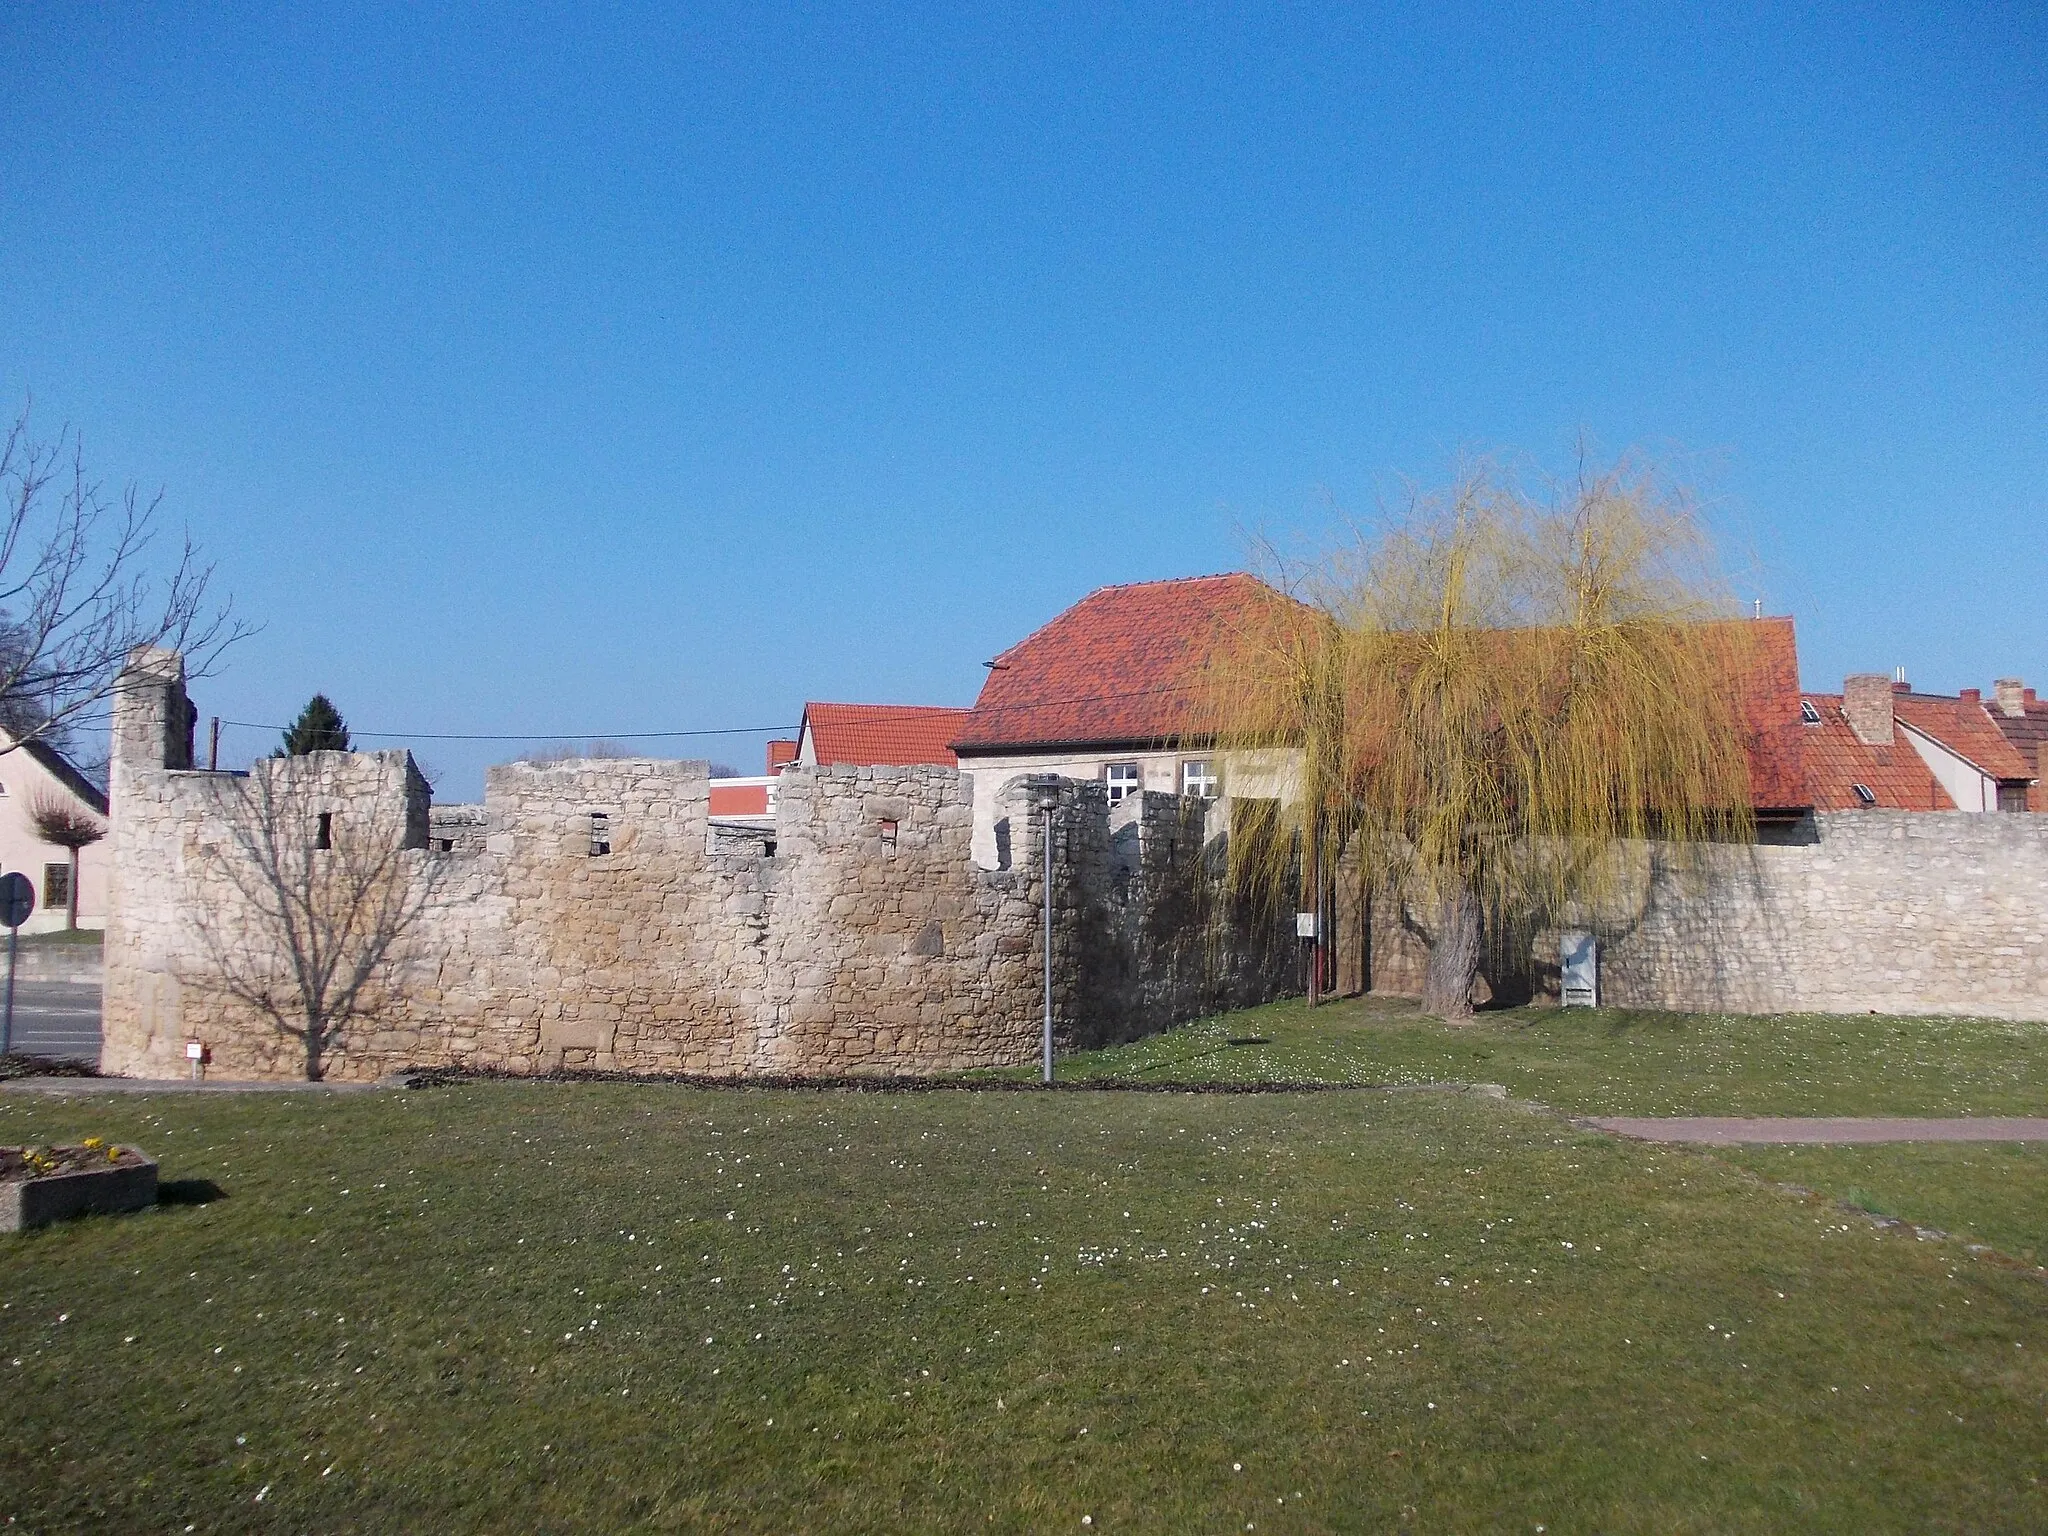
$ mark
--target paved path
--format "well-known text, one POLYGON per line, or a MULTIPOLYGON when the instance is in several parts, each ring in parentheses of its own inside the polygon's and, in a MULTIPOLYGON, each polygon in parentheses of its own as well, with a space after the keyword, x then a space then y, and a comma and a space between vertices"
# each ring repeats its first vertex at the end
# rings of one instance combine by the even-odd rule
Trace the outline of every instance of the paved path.
MULTIPOLYGON (((97 983, 22 979, 17 982, 13 1026, 13 1048, 23 1054, 97 1061, 100 1048, 101 990, 97 983)), ((0 974, 4 974, 4 962, 0 962, 0 974)))
POLYGON ((1865 1118, 1599 1117, 1583 1122, 1607 1131, 1642 1140, 1719 1145, 1809 1143, 1832 1144, 1920 1142, 2048 1142, 2048 1117, 1980 1117, 1956 1118, 1865 1118))

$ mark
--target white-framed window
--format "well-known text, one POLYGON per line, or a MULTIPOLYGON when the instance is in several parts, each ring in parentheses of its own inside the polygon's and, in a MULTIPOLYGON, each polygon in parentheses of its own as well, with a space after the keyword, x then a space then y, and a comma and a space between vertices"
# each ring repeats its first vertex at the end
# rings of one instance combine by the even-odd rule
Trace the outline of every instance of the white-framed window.
POLYGON ((1210 759, 1192 759, 1182 762, 1180 793, 1207 799, 1215 799, 1219 792, 1219 781, 1210 759))
POLYGON ((1127 796, 1139 790, 1141 786, 1141 772, 1139 764, 1135 762, 1107 763, 1104 772, 1104 780, 1107 786, 1109 803, 1114 806, 1127 796))

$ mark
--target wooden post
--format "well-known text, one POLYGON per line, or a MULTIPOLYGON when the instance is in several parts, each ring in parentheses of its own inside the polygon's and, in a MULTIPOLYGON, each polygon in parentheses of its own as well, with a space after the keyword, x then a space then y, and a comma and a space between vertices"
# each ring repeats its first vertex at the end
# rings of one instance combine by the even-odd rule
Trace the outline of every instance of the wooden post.
POLYGON ((209 771, 218 771, 218 752, 221 721, 219 716, 210 717, 209 771))

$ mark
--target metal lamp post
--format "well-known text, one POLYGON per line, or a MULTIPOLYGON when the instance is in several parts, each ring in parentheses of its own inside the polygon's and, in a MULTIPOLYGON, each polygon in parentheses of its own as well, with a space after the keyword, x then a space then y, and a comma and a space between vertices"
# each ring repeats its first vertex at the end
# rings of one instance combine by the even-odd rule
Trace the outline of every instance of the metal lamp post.
POLYGON ((1057 789, 1042 798, 1043 920, 1043 1001, 1042 1080, 1047 1086, 1053 1082, 1054 1043, 1053 1024, 1053 953, 1052 942, 1053 920, 1053 818, 1057 803, 1057 789))

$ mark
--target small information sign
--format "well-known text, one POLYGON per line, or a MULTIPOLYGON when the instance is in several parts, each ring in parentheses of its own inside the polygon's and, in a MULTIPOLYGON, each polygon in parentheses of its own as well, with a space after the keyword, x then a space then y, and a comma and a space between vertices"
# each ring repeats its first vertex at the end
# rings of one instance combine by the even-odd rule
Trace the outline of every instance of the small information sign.
POLYGON ((1560 935, 1560 985, 1561 1001, 1564 1006, 1594 1007, 1598 1005, 1598 942, 1593 934, 1573 930, 1560 935))

